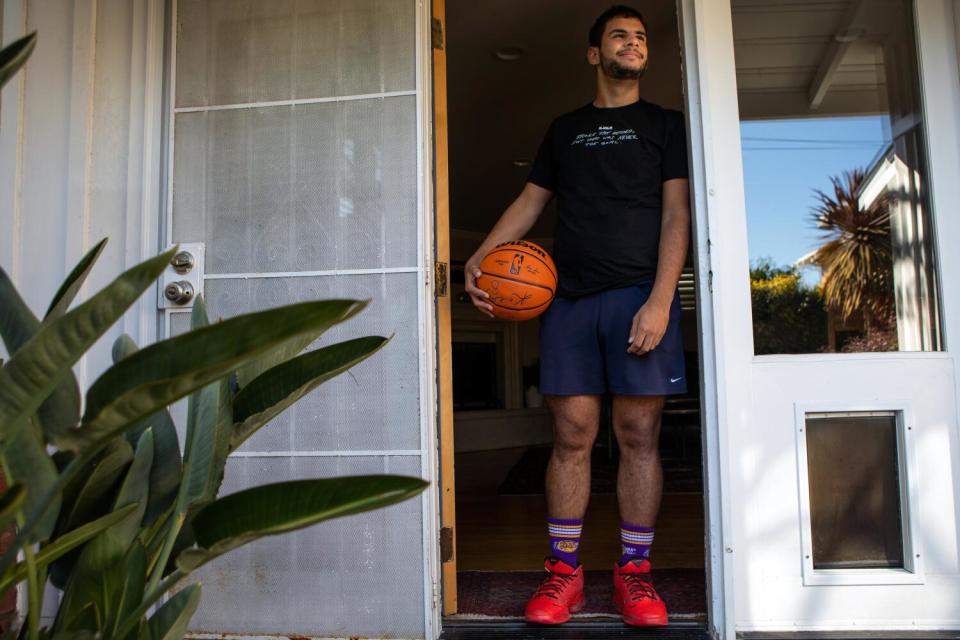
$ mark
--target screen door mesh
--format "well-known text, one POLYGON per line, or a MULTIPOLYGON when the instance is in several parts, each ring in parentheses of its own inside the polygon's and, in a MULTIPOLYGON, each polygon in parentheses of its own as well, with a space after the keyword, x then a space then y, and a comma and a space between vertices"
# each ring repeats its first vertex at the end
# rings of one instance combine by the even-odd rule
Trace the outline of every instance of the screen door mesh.
MULTIPOLYGON (((371 299, 368 309, 324 335, 312 348, 363 335, 393 336, 390 342, 370 359, 321 386, 254 436, 228 462, 222 494, 265 483, 301 478, 390 473, 422 477, 420 379, 424 363, 419 296, 423 281, 419 255, 418 157, 415 0, 177 0, 172 131, 172 193, 168 225, 171 242, 205 242, 205 296, 213 319, 300 301, 333 298, 371 299)), ((203 632, 348 637, 423 637, 425 624, 423 514, 419 498, 389 508, 321 524, 305 530, 264 540, 230 553, 200 572, 204 594, 191 628, 203 632)), ((169 329, 182 332, 189 316, 173 313, 169 329)))

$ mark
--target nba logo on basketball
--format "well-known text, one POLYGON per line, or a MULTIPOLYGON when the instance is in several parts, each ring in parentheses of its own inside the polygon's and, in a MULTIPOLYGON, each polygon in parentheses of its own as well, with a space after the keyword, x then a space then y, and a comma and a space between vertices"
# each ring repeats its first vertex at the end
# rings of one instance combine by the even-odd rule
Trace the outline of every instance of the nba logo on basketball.
POLYGON ((551 303, 555 294, 557 283, 556 267, 548 254, 540 247, 528 241, 521 240, 499 244, 480 263, 480 272, 476 282, 478 287, 488 293, 493 316, 513 320, 528 320, 541 314, 551 303))

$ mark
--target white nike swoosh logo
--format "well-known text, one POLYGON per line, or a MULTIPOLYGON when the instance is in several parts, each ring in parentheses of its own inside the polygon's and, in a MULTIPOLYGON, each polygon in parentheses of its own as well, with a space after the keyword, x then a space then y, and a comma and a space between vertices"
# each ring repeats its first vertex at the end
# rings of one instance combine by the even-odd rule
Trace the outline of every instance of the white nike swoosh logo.
POLYGON ((682 375, 681 377, 675 378, 670 378, 670 382, 673 383, 674 383, 682 379, 682 375))

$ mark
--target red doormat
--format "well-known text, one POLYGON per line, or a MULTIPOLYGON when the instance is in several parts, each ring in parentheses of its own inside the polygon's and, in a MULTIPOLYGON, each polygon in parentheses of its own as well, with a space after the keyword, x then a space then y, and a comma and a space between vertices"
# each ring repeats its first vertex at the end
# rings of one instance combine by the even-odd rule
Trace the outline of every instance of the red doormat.
MULTIPOLYGON (((457 573, 458 599, 458 615, 472 615, 499 618, 522 618, 527 599, 532 595, 543 576, 544 572, 522 571, 503 572, 495 571, 463 571, 457 573)), ((655 569, 653 573, 655 586, 666 604, 671 619, 700 619, 705 617, 706 608, 705 585, 705 575, 703 569, 655 569)), ((585 571, 586 606, 577 616, 617 615, 612 602, 612 571, 585 571)))

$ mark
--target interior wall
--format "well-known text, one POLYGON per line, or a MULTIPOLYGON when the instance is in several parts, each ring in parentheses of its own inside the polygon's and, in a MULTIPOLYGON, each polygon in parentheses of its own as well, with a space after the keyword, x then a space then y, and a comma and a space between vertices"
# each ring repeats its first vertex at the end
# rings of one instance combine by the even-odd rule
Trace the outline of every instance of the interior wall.
MULTIPOLYGON (((612 4, 606 0, 486 0, 482 3, 447 0, 447 34, 451 229, 486 233, 521 190, 531 167, 514 164, 532 161, 551 119, 593 100, 595 88, 595 70, 586 62, 587 33, 595 18, 612 4), (519 48, 522 52, 518 60, 506 61, 497 58, 496 50, 505 47, 519 48)), ((680 42, 674 1, 640 5, 649 34, 650 64, 641 84, 641 97, 668 108, 683 109, 680 42)), ((528 235, 532 238, 552 237, 556 209, 551 203, 528 235)))

